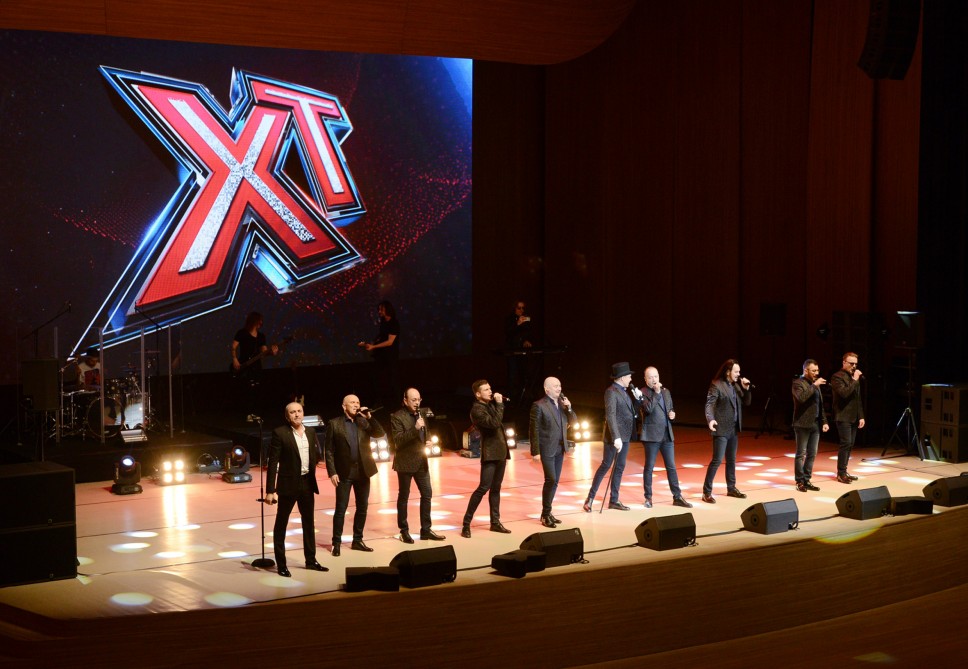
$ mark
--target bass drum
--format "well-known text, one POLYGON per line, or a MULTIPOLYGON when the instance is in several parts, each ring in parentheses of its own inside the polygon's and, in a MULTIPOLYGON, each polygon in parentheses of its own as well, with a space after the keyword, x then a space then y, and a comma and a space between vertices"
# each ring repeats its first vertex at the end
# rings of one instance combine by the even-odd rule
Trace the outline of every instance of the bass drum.
POLYGON ((89 432, 96 438, 100 438, 102 429, 106 439, 118 435, 122 427, 123 413, 123 407, 121 401, 114 397, 105 397, 103 415, 101 411, 100 398, 96 397, 89 406, 86 413, 86 425, 89 432))
POLYGON ((125 429, 131 429, 142 428, 144 425, 144 413, 143 396, 140 394, 128 394, 126 400, 122 414, 122 423, 125 429))

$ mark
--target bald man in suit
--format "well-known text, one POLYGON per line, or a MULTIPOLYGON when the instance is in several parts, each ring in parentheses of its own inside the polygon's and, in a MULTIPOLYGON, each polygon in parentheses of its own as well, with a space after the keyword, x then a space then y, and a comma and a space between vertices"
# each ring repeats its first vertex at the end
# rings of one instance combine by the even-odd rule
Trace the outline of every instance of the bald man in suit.
POLYGON ((540 457, 544 475, 544 483, 542 493, 542 509, 540 519, 542 525, 549 528, 554 528, 562 522, 552 515, 552 504, 560 477, 564 455, 568 450, 567 429, 578 420, 569 400, 562 393, 561 381, 554 377, 547 377, 544 382, 545 395, 533 403, 530 413, 529 428, 530 451, 533 457, 540 457))

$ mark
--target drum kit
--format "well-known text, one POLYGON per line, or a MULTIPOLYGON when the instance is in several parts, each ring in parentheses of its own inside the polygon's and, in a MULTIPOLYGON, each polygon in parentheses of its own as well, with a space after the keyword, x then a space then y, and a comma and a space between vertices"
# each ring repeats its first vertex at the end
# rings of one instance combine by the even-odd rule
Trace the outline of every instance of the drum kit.
POLYGON ((106 380, 103 385, 104 400, 102 409, 101 394, 102 388, 95 385, 72 390, 65 388, 62 394, 62 421, 61 432, 62 436, 101 437, 102 431, 106 439, 117 436, 122 429, 147 428, 145 409, 148 394, 142 391, 135 370, 125 370, 125 376, 106 380))

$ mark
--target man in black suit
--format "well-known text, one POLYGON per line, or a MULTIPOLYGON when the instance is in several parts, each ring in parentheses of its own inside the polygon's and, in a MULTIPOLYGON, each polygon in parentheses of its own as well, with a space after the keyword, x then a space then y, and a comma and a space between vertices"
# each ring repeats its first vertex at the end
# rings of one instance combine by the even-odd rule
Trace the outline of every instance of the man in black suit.
POLYGON ((590 512, 600 484, 611 467, 614 459, 615 465, 612 475, 608 508, 626 511, 630 509, 620 501, 620 487, 630 443, 635 427, 636 403, 627 391, 631 381, 632 373, 628 362, 612 364, 611 378, 612 382, 606 390, 604 398, 605 410, 605 425, 603 439, 603 459, 594 476, 592 484, 583 507, 584 512, 590 512))
POLYGON ((670 391, 662 386, 657 368, 651 366, 646 368, 644 377, 646 386, 641 403, 642 421, 641 438, 645 446, 644 495, 646 508, 652 508, 652 483, 654 466, 658 455, 661 452, 670 488, 673 495, 673 505, 690 509, 693 505, 682 497, 675 462, 672 422, 675 418, 675 411, 670 391))
POLYGON ((864 411, 860 389, 860 380, 863 376, 858 367, 858 355, 853 352, 846 352, 842 358, 842 368, 833 374, 830 384, 832 390, 834 417, 839 436, 839 445, 837 465, 837 481, 848 484, 858 479, 849 473, 847 469, 852 449, 856 439, 858 429, 863 429, 865 425, 864 411))
POLYGON ((471 538, 470 522, 485 493, 488 493, 490 510, 490 528, 491 532, 511 533, 500 521, 500 491, 506 467, 506 462, 510 457, 503 419, 504 408, 503 397, 500 393, 494 393, 488 381, 482 379, 474 382, 471 387, 475 397, 470 413, 471 422, 481 432, 481 469, 479 486, 471 495, 462 523, 461 537, 471 538))
POLYGON ((726 458, 726 473, 727 495, 741 499, 748 497, 736 487, 735 465, 738 446, 738 434, 742 427, 742 405, 750 406, 751 402, 750 381, 741 377, 740 363, 734 359, 728 359, 721 366, 709 387, 705 405, 705 417, 713 438, 713 451, 712 458, 708 466, 703 488, 702 501, 708 503, 717 503, 712 493, 714 479, 722 460, 726 458))
POLYGON ((327 473, 336 489, 336 506, 333 521, 333 541, 332 556, 339 556, 345 515, 349 500, 350 488, 354 493, 356 508, 353 525, 353 537, 351 549, 368 552, 373 552, 363 541, 363 532, 367 514, 370 479, 378 471, 369 444, 369 438, 385 436, 385 432, 378 422, 372 418, 368 408, 361 408, 359 398, 354 395, 347 395, 342 402, 343 416, 331 419, 327 424, 324 447, 327 473))
POLYGON ((409 532, 408 517, 408 505, 411 481, 416 481, 420 496, 420 539, 440 541, 445 538, 431 530, 431 509, 432 487, 426 448, 431 444, 427 438, 427 429, 425 421, 419 410, 422 399, 417 388, 409 388, 404 392, 402 408, 392 414, 390 418, 392 440, 394 445, 394 456, 392 468, 397 472, 398 481, 397 514, 401 541, 408 544, 415 543, 409 532))
POLYGON ((794 404, 793 425, 797 446, 795 461, 795 480, 798 491, 803 492, 820 490, 811 481, 813 466, 818 448, 821 428, 825 434, 829 429, 820 389, 827 382, 819 374, 819 366, 815 360, 809 358, 804 362, 801 376, 793 380, 791 391, 794 404))
POLYGON ((578 420, 569 400, 562 393, 561 381, 554 377, 547 377, 544 382, 545 395, 533 403, 530 411, 529 428, 530 452, 533 457, 540 457, 544 475, 544 483, 542 493, 542 509, 540 519, 542 525, 549 528, 554 528, 562 522, 552 515, 552 504, 559 481, 565 452, 570 451, 567 435, 568 428, 578 420))
POLYGON ((278 575, 286 577, 292 576, 287 567, 285 548, 286 529, 293 506, 297 505, 301 517, 304 554, 307 570, 329 571, 317 562, 314 523, 314 495, 319 493, 315 472, 319 458, 317 441, 314 429, 303 425, 303 406, 297 402, 290 402, 285 409, 287 424, 273 430, 269 448, 267 484, 264 502, 270 505, 278 503, 277 513, 273 531, 274 551, 278 575))

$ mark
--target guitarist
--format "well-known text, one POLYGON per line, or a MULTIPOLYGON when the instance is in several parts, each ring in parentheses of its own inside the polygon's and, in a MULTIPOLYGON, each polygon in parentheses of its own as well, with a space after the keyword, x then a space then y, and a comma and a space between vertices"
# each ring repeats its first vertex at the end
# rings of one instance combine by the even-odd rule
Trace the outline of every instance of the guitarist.
POLYGON ((278 345, 267 346, 265 334, 260 331, 263 325, 263 317, 261 313, 254 311, 248 314, 243 328, 237 331, 231 345, 231 370, 234 377, 242 382, 244 402, 249 413, 253 412, 254 389, 258 386, 261 375, 262 366, 261 361, 263 357, 278 354, 278 345))

